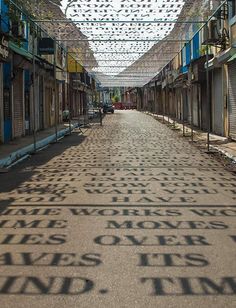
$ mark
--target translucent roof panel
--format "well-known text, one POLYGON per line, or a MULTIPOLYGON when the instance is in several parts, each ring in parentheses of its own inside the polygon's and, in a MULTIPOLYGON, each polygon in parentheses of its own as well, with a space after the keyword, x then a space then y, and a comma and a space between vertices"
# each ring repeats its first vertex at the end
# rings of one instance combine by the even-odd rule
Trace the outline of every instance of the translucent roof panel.
POLYGON ((91 73, 95 74, 102 84, 112 84, 113 80, 117 85, 117 81, 121 82, 122 78, 125 84, 143 84, 154 77, 159 72, 153 70, 151 65, 140 66, 136 71, 130 71, 125 74, 126 69, 132 65, 141 57, 145 54, 156 44, 164 40, 175 40, 169 36, 178 18, 185 3, 185 0, 85 0, 62 0, 62 5, 67 17, 73 20, 82 33, 87 37, 90 47, 97 61, 98 66, 91 68, 90 63, 86 63, 91 73))

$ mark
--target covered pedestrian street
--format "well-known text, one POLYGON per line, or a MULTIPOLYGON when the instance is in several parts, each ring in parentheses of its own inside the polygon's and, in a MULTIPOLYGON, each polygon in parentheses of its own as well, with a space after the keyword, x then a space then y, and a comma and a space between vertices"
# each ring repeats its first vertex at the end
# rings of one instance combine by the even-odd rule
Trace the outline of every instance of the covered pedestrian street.
POLYGON ((1 17, 0 66, 0 308, 157 308, 231 308, 236 307, 236 264, 235 260, 236 228, 236 157, 236 113, 235 45, 236 41, 236 1, 176 0, 46 0, 34 1, 0 0, 1 17))

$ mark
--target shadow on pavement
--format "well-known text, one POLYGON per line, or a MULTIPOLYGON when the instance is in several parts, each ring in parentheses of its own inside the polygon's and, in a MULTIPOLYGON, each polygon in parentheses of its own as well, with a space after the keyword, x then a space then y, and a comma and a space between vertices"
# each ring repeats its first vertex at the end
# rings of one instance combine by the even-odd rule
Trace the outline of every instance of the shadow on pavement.
MULTIPOLYGON (((59 156, 68 149, 73 146, 77 146, 83 142, 87 137, 83 135, 79 135, 77 132, 73 132, 71 136, 67 136, 63 139, 57 143, 51 145, 50 144, 48 148, 36 153, 37 154, 33 155, 28 159, 22 162, 10 169, 8 173, 4 173, 0 174, 0 193, 5 193, 10 192, 18 187, 23 183, 30 180, 31 177, 37 174, 37 169, 56 157, 59 156)), ((14 197, 9 196, 9 198, 5 199, 0 198, 0 213, 15 201, 14 197)), ((50 192, 45 188, 36 188, 38 193, 43 194, 50 192)), ((57 189, 55 195, 58 196, 61 194, 60 189, 57 189)), ((26 192, 30 194, 30 190, 26 188, 26 192)), ((54 174, 56 174, 58 170, 54 170, 54 174)), ((53 171, 51 175, 53 178, 53 171)))

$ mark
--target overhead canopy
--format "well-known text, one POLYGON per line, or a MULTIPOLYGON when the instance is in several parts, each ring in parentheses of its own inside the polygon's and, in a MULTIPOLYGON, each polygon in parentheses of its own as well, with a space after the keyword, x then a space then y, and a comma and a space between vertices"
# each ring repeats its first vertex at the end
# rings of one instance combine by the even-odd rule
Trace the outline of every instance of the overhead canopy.
POLYGON ((196 25, 201 23, 201 12, 204 8, 203 3, 210 2, 202 0, 100 0, 62 0, 61 5, 68 19, 74 23, 84 36, 79 39, 75 37, 69 39, 61 33, 61 37, 68 43, 73 43, 74 48, 78 43, 82 49, 81 53, 73 54, 88 71, 94 74, 103 86, 142 86, 152 79, 180 50, 184 43, 190 39, 196 25), (82 46, 86 42, 93 54, 91 61, 88 56, 84 57, 84 54, 88 55, 88 50, 82 46))

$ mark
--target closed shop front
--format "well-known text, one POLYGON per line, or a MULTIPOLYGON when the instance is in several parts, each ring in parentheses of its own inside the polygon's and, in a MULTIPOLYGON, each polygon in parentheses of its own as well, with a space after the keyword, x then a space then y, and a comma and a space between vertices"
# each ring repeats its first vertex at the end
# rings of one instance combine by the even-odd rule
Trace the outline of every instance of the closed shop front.
POLYGON ((143 94, 144 92, 143 97, 143 109, 146 111, 147 110, 148 98, 147 88, 144 88, 144 90, 143 94))
POLYGON ((2 98, 3 102, 3 121, 4 139, 4 143, 5 143, 9 142, 12 138, 12 114, 11 95, 11 88, 10 84, 11 82, 11 78, 10 74, 11 66, 10 64, 4 64, 3 67, 3 94, 2 98))
POLYGON ((38 82, 39 90, 39 94, 38 92, 39 96, 38 98, 39 106, 39 130, 43 130, 44 128, 44 94, 43 77, 41 76, 39 76, 39 84, 38 82))
POLYGON ((176 107, 175 92, 172 86, 170 86, 169 89, 169 113, 171 117, 175 119, 176 117, 176 107))
MULTIPOLYGON (((203 130, 207 130, 209 121, 209 109, 207 99, 207 90, 206 71, 205 66, 206 60, 206 56, 201 56, 203 57, 198 58, 193 61, 192 66, 191 72, 189 76, 189 80, 192 85, 192 94, 191 92, 192 100, 192 104, 191 108, 193 109, 193 122, 194 126, 198 127, 203 130)), ((209 80, 209 87, 211 87, 211 80, 209 80)), ((211 77, 211 72, 210 75, 211 77)))
POLYGON ((158 114, 162 114, 163 110, 162 99, 162 90, 161 85, 158 85, 156 91, 156 113, 158 114))
POLYGON ((197 127, 199 127, 200 118, 199 111, 200 92, 200 88, 199 84, 196 83, 192 85, 192 101, 193 107, 192 105, 193 111, 193 125, 197 127))
POLYGON ((216 68, 218 69, 214 69, 212 76, 212 132, 219 135, 223 135, 224 120, 223 117, 223 90, 222 69, 220 68, 216 68))
POLYGON ((234 139, 236 139, 236 60, 229 62, 229 67, 228 65, 229 73, 229 136, 234 139))
POLYGON ((75 106, 75 116, 78 117, 79 113, 80 109, 79 111, 80 106, 79 93, 78 91, 74 91, 75 106))
POLYGON ((182 93, 182 108, 183 108, 182 112, 183 116, 183 120, 187 122, 189 119, 189 105, 188 101, 189 95, 189 90, 187 88, 183 88, 182 93))
POLYGON ((207 131, 208 130, 209 116, 208 108, 207 104, 207 91, 206 82, 202 82, 204 83, 201 83, 201 126, 200 128, 207 131))
POLYGON ((71 114, 72 119, 74 116, 75 118, 74 103, 74 92, 72 87, 69 87, 69 102, 71 114))
POLYGON ((85 97, 84 92, 81 91, 80 94, 80 115, 83 115, 84 111, 84 101, 85 97))
MULTIPOLYGON (((148 111, 152 112, 152 113, 154 112, 155 96, 155 88, 154 86, 148 89, 148 111)), ((130 103, 129 101, 128 103, 130 103)))
POLYGON ((58 123, 61 123, 62 122, 62 118, 63 104, 63 81, 59 81, 58 88, 58 123))
POLYGON ((73 88, 72 91, 71 97, 72 103, 73 117, 75 118, 77 114, 76 98, 76 92, 73 88))
POLYGON ((25 70, 24 73, 24 83, 25 87, 24 96, 24 102, 25 120, 25 134, 28 135, 29 135, 32 130, 32 125, 30 116, 31 112, 30 99, 30 82, 31 84, 30 76, 30 72, 29 70, 25 70))
POLYGON ((176 117, 178 120, 182 120, 182 103, 181 88, 175 88, 175 93, 176 93, 175 97, 176 101, 176 117))
POLYGON ((184 113, 186 117, 186 113, 185 110, 186 106, 184 105, 184 101, 186 105, 186 88, 184 87, 185 81, 186 83, 187 74, 181 74, 175 79, 174 83, 175 95, 176 113, 176 118, 179 120, 183 121, 183 115, 184 113))
MULTIPOLYGON (((0 73, 1 77, 0 78, 0 84, 1 88, 0 91, 1 99, 0 97, 1 110, 0 115, 1 113, 1 141, 5 143, 8 143, 12 138, 12 117, 13 117, 12 113, 11 92, 11 56, 5 59, 2 58, 1 53, 0 56, 0 61, 8 60, 5 62, 0 63, 0 68, 1 66, 0 73)), ((2 43, 1 45, 2 39, 0 35, 0 47, 3 51, 5 47, 3 47, 2 43)), ((7 55, 9 55, 8 52, 7 55)))
POLYGON ((162 105, 163 115, 167 114, 166 103, 166 90, 164 87, 162 90, 162 105))
POLYGON ((52 96, 53 88, 47 85, 46 84, 45 91, 45 128, 47 128, 51 126, 51 118, 50 116, 51 112, 52 96))
POLYGON ((187 90, 187 105, 185 109, 187 118, 187 122, 190 123, 191 123, 191 116, 192 118, 191 112, 192 96, 191 90, 190 86, 188 86, 186 92, 187 90))
POLYGON ((0 62, 0 143, 4 141, 4 137, 3 133, 4 135, 3 122, 3 76, 2 69, 2 65, 0 62))
POLYGON ((0 142, 7 142, 11 139, 12 135, 12 127, 11 129, 12 124, 11 120, 10 91, 10 64, 8 64, 9 60, 9 44, 8 37, 3 33, 1 33, 2 28, 1 30, 0 28, 0 142), (6 64, 4 63, 7 63, 7 64, 9 68, 9 74, 5 77, 8 77, 8 92, 4 91, 6 79, 5 81, 4 66, 6 69, 6 64), (5 119, 5 107, 6 107, 6 112, 7 124, 6 126, 5 119), (5 99, 8 98, 8 102, 6 102, 6 106, 5 105, 4 99, 5 99))
POLYGON ((42 113, 41 111, 41 115, 43 118, 44 123, 43 125, 44 129, 47 128, 48 128, 54 124, 54 80, 52 76, 51 76, 49 72, 48 72, 44 75, 43 80, 43 99, 42 97, 43 103, 43 107, 41 107, 42 113))
POLYGON ((14 70, 13 91, 13 98, 12 96, 13 102, 13 136, 14 138, 23 136, 24 134, 24 89, 23 80, 24 82, 23 73, 23 69, 19 68, 18 68, 14 70))

